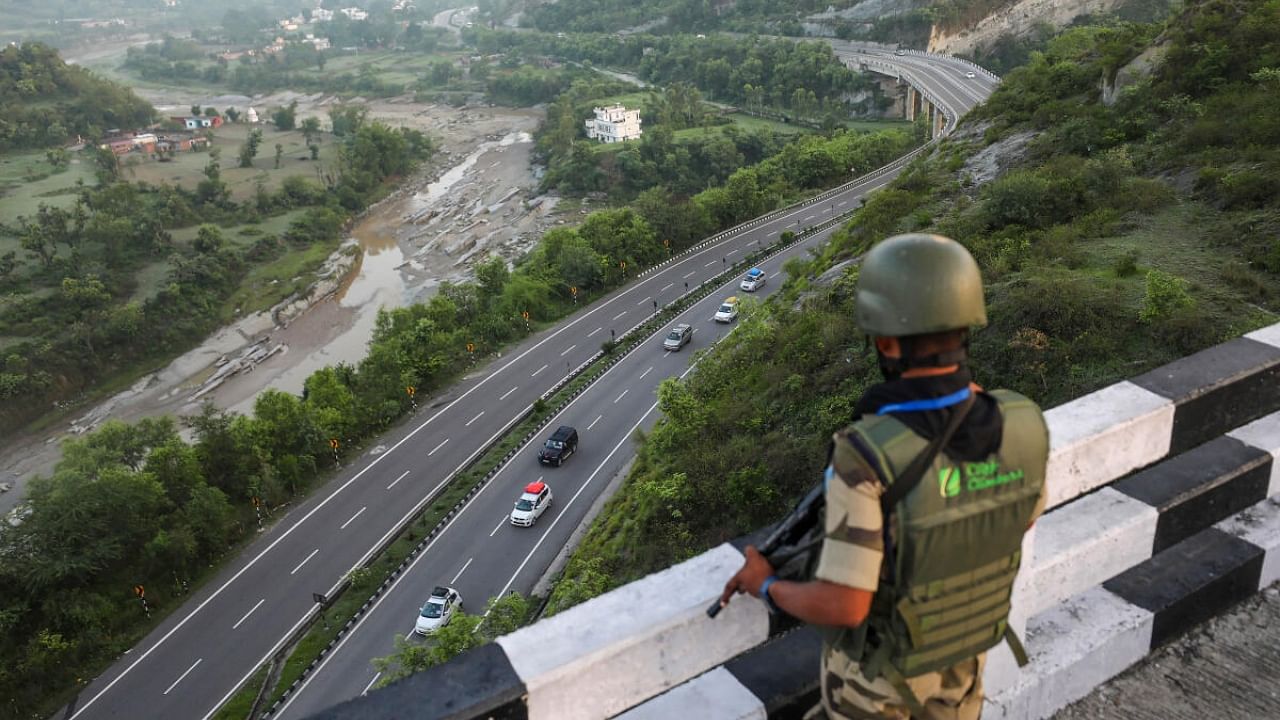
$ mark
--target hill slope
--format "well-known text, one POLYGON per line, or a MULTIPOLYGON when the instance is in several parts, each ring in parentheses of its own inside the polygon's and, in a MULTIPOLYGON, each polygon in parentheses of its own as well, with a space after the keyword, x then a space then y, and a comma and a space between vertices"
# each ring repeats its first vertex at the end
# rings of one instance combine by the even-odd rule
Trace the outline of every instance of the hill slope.
POLYGON ((791 261, 784 294, 752 314, 682 383, 668 380, 659 393, 664 418, 642 443, 635 469, 577 550, 551 600, 555 611, 772 521, 819 476, 828 435, 849 421, 855 400, 879 375, 852 317, 857 257, 886 236, 903 231, 938 231, 965 242, 983 267, 991 324, 972 339, 977 382, 1027 393, 1048 407, 1277 320, 1280 300, 1280 120, 1269 110, 1280 87, 1280 0, 1246 3, 1210 0, 1192 3, 1162 26, 1119 23, 1068 30, 1010 75, 989 102, 964 120, 957 134, 872 199, 813 261, 791 261), (1118 75, 1128 77, 1128 88, 1115 93, 1110 86, 1118 75), (1102 103, 1104 86, 1115 102, 1102 103))

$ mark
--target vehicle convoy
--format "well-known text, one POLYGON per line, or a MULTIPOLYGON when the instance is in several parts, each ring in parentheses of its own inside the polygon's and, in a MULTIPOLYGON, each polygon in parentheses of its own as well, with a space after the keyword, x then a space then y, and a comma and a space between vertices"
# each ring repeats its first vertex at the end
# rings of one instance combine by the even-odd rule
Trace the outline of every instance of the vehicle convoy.
POLYGON ((713 317, 716 322, 730 323, 738 317, 738 300, 737 296, 726 298, 713 317))
POLYGON ((510 524, 521 527, 532 527, 540 516, 545 512, 552 502, 552 492, 549 486, 540 479, 525 486, 523 493, 516 502, 510 517, 510 524))
POLYGON ((751 268, 747 273, 740 283, 740 289, 748 292, 752 292, 762 287, 766 284, 767 278, 763 270, 759 268, 751 268))
POLYGON ((576 429, 570 426, 560 426, 545 442, 538 456, 540 464, 558 466, 562 465, 565 460, 576 452, 578 444, 578 435, 576 429))
POLYGON ((462 602, 460 595, 455 589, 445 586, 436 586, 433 590, 431 595, 421 608, 414 629, 415 633, 425 636, 433 634, 449 624, 454 614, 455 610, 461 608, 462 602))
POLYGON ((664 350, 669 351, 677 351, 690 342, 693 333, 693 329, 690 325, 681 323, 675 326, 666 337, 663 343, 664 350))

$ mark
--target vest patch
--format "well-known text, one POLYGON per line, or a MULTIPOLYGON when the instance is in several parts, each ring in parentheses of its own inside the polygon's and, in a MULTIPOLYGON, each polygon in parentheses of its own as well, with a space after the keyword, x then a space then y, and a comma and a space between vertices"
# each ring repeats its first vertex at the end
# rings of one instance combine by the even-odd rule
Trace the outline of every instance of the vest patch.
POLYGON ((941 497, 948 498, 958 495, 961 489, 961 474, 958 468, 949 468, 945 467, 938 471, 939 492, 941 497))
POLYGON ((965 463, 965 470, 966 488, 970 491, 978 491, 1018 481, 1023 479, 1024 473, 1022 469, 1015 469, 1005 473, 999 473, 999 464, 995 462, 985 462, 983 463, 965 463))

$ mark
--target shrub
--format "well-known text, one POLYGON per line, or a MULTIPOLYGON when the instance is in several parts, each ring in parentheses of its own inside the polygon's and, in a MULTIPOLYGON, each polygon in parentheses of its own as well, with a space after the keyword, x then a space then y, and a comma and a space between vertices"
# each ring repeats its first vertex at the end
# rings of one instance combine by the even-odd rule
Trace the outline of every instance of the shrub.
POLYGON ((1125 253, 1114 262, 1113 269, 1117 277, 1129 277, 1136 274, 1138 270, 1137 266, 1139 255, 1136 250, 1130 250, 1125 253))
POLYGON ((1146 274, 1146 291, 1143 305, 1138 318, 1144 322, 1166 320, 1182 310, 1194 307, 1194 301, 1186 291, 1185 281, 1178 277, 1153 268, 1146 274))

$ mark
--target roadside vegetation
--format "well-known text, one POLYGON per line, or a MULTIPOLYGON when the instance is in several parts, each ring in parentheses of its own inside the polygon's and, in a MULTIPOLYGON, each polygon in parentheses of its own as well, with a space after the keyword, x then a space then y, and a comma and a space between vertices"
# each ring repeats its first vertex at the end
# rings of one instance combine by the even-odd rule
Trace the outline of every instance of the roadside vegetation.
POLYGON ((856 398, 880 376, 852 318, 857 256, 897 231, 937 231, 966 243, 983 268, 991 325, 973 337, 973 369, 984 387, 1012 387, 1049 407, 1277 320, 1280 298, 1280 126, 1272 109, 1280 74, 1280 2, 1241 4, 1209 0, 1189 4, 1166 24, 1105 23, 1068 30, 1031 55, 1029 64, 1011 72, 991 100, 967 118, 956 135, 870 200, 816 258, 791 260, 783 294, 752 313, 683 382, 668 380, 658 391, 664 419, 644 438, 632 473, 574 553, 548 605, 552 613, 774 521, 819 477, 829 434, 849 422, 856 398), (1119 92, 1114 104, 1103 104, 1099 88, 1157 39, 1164 50, 1149 75, 1119 92), (990 152, 1003 148, 1007 169, 997 174, 989 167, 990 152))

